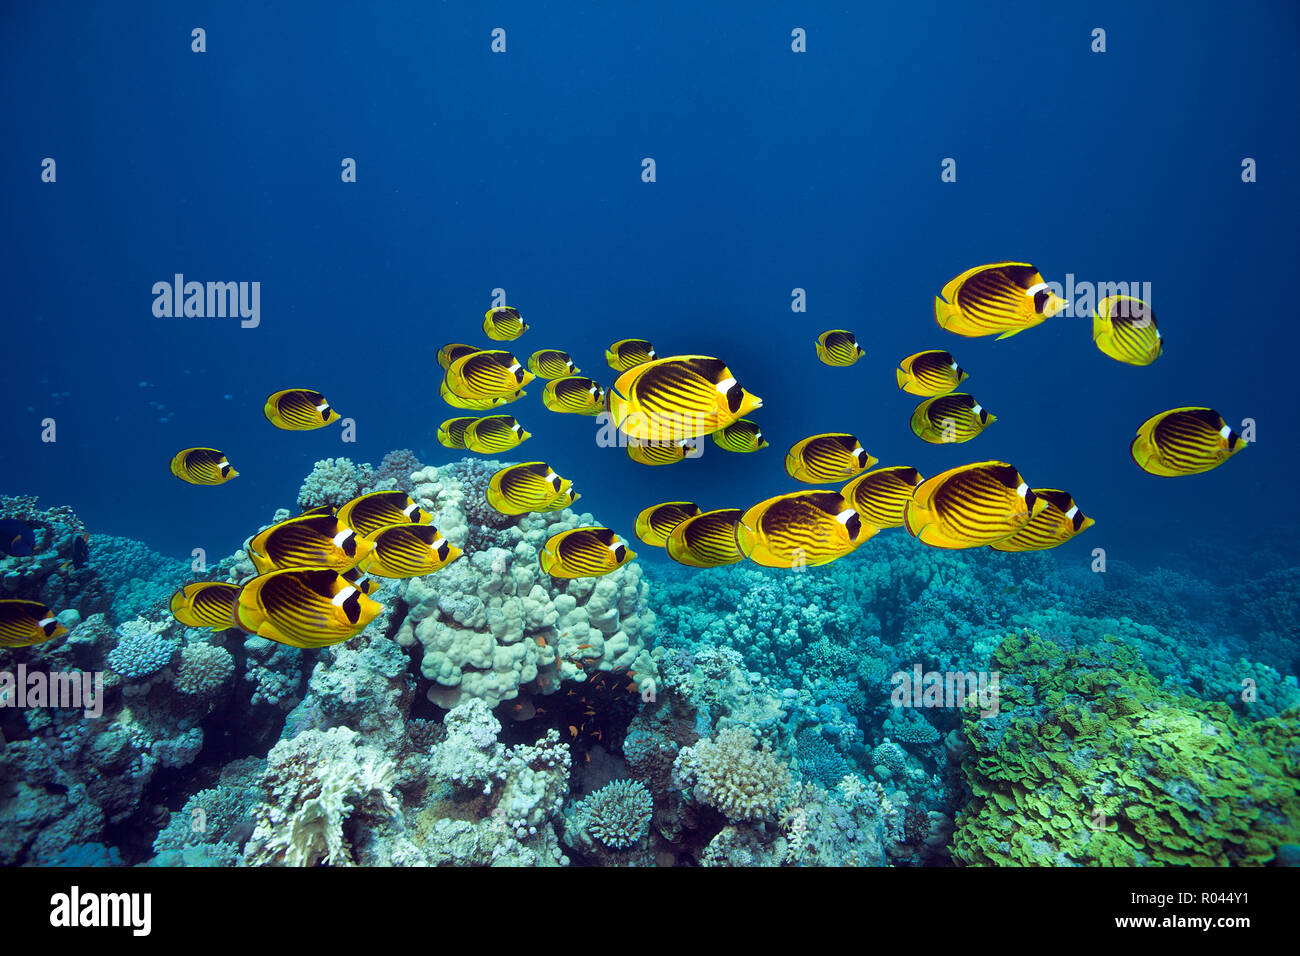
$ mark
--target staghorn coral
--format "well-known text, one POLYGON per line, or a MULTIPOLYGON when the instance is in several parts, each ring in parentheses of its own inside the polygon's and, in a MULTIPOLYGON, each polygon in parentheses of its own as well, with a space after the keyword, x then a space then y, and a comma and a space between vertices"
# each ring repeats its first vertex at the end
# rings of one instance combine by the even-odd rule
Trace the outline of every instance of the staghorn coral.
POLYGON ((761 748, 748 730, 740 727, 727 727, 714 736, 681 751, 675 763, 675 773, 683 786, 688 788, 696 801, 714 807, 734 822, 776 817, 783 803, 791 781, 788 769, 767 748, 761 748))

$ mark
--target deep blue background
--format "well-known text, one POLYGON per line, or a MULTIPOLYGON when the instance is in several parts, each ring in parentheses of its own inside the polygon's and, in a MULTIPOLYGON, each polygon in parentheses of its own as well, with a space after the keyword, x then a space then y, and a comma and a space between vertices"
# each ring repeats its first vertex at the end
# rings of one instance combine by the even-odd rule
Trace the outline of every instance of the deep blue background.
POLYGON ((1099 525, 1070 547, 1082 561, 1094 545, 1136 563, 1210 542, 1294 541, 1296 306, 1298 7, 1286 1, 1238 9, 1205 3, 971 4, 562 4, 314 4, 296 11, 260 3, 44 4, 6 5, 0 15, 0 217, 5 355, 0 490, 72 505, 93 530, 135 536, 168 553, 227 553, 294 495, 315 459, 338 455, 377 462, 389 448, 410 447, 432 464, 454 457, 434 441, 438 422, 457 413, 438 401, 435 350, 446 341, 482 342, 481 315, 499 285, 534 327, 514 348, 567 347, 584 372, 611 383, 602 350, 618 337, 650 337, 661 353, 715 353, 767 404, 757 416, 773 447, 748 457, 707 448, 704 460, 651 470, 594 444, 591 420, 546 412, 539 381, 511 408, 534 434, 519 456, 546 459, 583 491, 582 505, 626 535, 639 508, 664 498, 693 498, 706 507, 743 506, 793 487, 781 468, 785 448, 814 431, 854 431, 883 463, 913 463, 927 474, 974 459, 1006 458, 1035 485, 1067 487, 1099 525), (964 340, 936 328, 930 302, 946 280, 972 265, 1002 259, 1033 261, 1049 280, 1150 281, 1167 353, 1151 368, 1121 366, 1093 348, 1087 318, 1058 319, 1007 341, 964 340), (1152 413, 1191 403, 1258 420, 1258 443, 1214 473, 1171 481, 1141 474, 1126 454, 1137 425, 1152 413), (897 391, 891 370, 906 353, 949 347, 972 375, 965 386, 1000 420, 970 445, 926 447, 907 428, 915 399, 897 391), (151 285, 178 272, 190 279, 261 281, 262 327, 244 331, 234 319, 154 319, 151 285), (260 415, 269 391, 314 386, 358 423, 359 443, 342 445, 337 427, 310 433, 277 432, 260 415), (169 456, 189 444, 223 448, 242 476, 219 488, 185 486, 166 471, 169 456), (868 356, 849 370, 817 364, 810 342, 829 327, 855 328, 868 356), (341 158, 357 158, 359 182, 340 183, 341 158), (58 420, 57 444, 38 441, 43 416, 58 420), (808 53, 790 52, 791 28, 807 29, 808 53), (957 158, 958 183, 940 182, 942 158, 957 158), (508 53, 490 52, 490 30, 507 29, 508 53), (792 288, 807 289, 808 313, 789 311, 792 288), (192 27, 206 28, 208 52, 190 53, 192 27), (58 183, 40 182, 40 161, 57 159, 58 183), (1241 183, 1244 156, 1258 160, 1259 182, 1241 183), (642 157, 656 159, 658 182, 640 182, 642 157), (1108 30, 1106 54, 1089 51, 1096 26, 1108 30))

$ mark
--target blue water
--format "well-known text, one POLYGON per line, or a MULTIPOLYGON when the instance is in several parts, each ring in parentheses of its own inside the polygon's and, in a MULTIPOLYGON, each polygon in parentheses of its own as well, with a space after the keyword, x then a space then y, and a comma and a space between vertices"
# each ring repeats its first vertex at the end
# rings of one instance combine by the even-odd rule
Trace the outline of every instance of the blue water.
POLYGON ((983 457, 1011 460, 1033 484, 1068 488, 1098 526, 1070 546, 1083 561, 1093 546, 1138 562, 1184 551, 1190 539, 1247 547, 1268 537, 1294 542, 1296 433, 1287 408, 1298 341, 1288 304, 1296 279, 1296 7, 1276 2, 1228 12, 1212 4, 1010 4, 991 12, 966 5, 604 4, 382 5, 378 13, 318 4, 311 14, 259 4, 10 4, 0 16, 4 122, 5 403, 0 425, 1 490, 72 505, 92 529, 139 538, 165 554, 226 553, 293 497, 315 459, 340 455, 371 462, 402 446, 432 464, 456 458, 433 439, 443 417, 434 352, 446 341, 482 342, 481 316, 499 286, 533 327, 516 348, 565 347, 586 373, 612 383, 602 350, 618 337, 649 337, 661 352, 718 354, 765 404, 758 418, 772 446, 759 456, 728 455, 708 445, 703 460, 649 470, 595 445, 589 420, 545 412, 539 382, 511 409, 534 435, 524 449, 574 479, 587 509, 626 535, 639 508, 665 498, 692 498, 709 507, 742 506, 789 489, 780 458, 791 442, 818 431, 850 430, 884 463, 913 463, 926 474, 983 457), (935 327, 930 302, 946 280, 972 265, 1007 258, 1034 262, 1050 281, 1149 281, 1167 350, 1151 368, 1121 366, 1093 348, 1087 318, 1059 318, 1007 341, 963 340, 935 327), (1259 442, 1216 472, 1182 480, 1153 479, 1132 465, 1126 447, 1142 419, 1184 403, 1211 405, 1233 422, 1256 418, 1259 442), (968 446, 926 447, 906 427, 914 401, 896 390, 891 369, 906 353, 949 347, 972 374, 966 386, 999 421, 968 446), (261 282, 261 326, 243 330, 236 319, 154 318, 152 284, 181 272, 190 280, 261 282), (282 433, 261 418, 266 394, 294 385, 318 388, 357 425, 357 443, 343 444, 340 429, 282 433), (242 474, 224 487, 188 487, 166 471, 171 454, 191 444, 221 447, 242 474), (817 364, 811 340, 829 327, 854 328, 868 355, 849 370, 817 364), (190 52, 192 27, 207 29, 207 53, 190 52), (342 158, 357 159, 357 183, 340 182, 342 158), (1242 157, 1258 161, 1258 182, 1241 182, 1242 157), (42 158, 57 160, 57 183, 40 182, 42 158), (507 29, 507 53, 492 53, 490 30, 507 29), (940 182, 943 158, 957 159, 957 183, 940 182), (792 28, 807 30, 808 52, 790 51, 792 28), (807 313, 790 312, 793 288, 807 290, 807 313), (1095 26, 1107 29, 1107 52, 1089 51, 1095 26), (57 420, 57 442, 39 441, 43 418, 57 420), (657 182, 641 182, 642 158, 656 160, 657 182))

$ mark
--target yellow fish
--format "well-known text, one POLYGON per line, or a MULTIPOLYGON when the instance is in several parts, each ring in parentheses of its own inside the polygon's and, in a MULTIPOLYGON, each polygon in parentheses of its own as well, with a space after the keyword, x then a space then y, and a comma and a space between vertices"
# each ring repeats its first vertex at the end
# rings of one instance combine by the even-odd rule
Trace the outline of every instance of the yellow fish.
POLYGON ((1047 502, 1037 497, 1014 466, 1000 461, 985 461, 951 469, 922 482, 915 490, 905 509, 905 525, 909 533, 931 546, 949 549, 962 549, 990 544, 1017 533, 1047 507, 1047 502))
POLYGON ((512 307, 505 306, 488 309, 484 316, 483 329, 488 337, 495 341, 504 341, 518 339, 529 327, 522 319, 518 310, 512 307))
POLYGON ((311 430, 319 428, 338 420, 340 416, 330 405, 320 392, 306 389, 289 389, 275 392, 267 398, 264 407, 264 415, 275 427, 285 430, 311 430))
POLYGON ((527 394, 522 389, 509 396, 502 396, 484 399, 467 399, 456 396, 448 387, 444 380, 440 386, 440 397, 450 406, 467 410, 489 410, 513 402, 527 394))
POLYGON ((509 352, 497 350, 483 350, 457 359, 446 369, 444 381, 449 391, 461 399, 474 400, 483 400, 510 396, 535 377, 509 352))
POLYGON ((761 400, 744 389, 722 360, 700 355, 684 355, 655 360, 620 374, 608 396, 608 406, 613 423, 629 437, 644 441, 669 442, 709 434, 761 407, 761 400))
POLYGON ((767 447, 769 443, 765 440, 757 423, 747 419, 739 419, 713 433, 713 441, 720 447, 731 452, 744 453, 754 452, 767 447))
POLYGON ((1093 322, 1093 340, 1099 350, 1111 358, 1130 365, 1143 366, 1151 364, 1162 354, 1163 346, 1153 310, 1143 300, 1125 295, 1116 295, 1103 298, 1097 307, 1093 322))
POLYGON ((1218 412, 1205 407, 1180 407, 1163 412, 1149 418, 1139 427, 1137 436, 1130 444, 1130 455, 1139 467, 1153 475, 1172 477, 1200 473, 1213 469, 1246 447, 1246 442, 1229 426, 1218 412))
POLYGON ((466 449, 465 439, 466 431, 469 425, 479 419, 472 417, 459 417, 446 420, 438 427, 437 438, 438 442, 445 447, 453 449, 466 449))
POLYGON ((629 438, 626 444, 626 453, 631 460, 640 464, 651 466, 671 465, 684 460, 687 452, 686 442, 644 442, 629 438))
POLYGON ((437 354, 437 360, 440 366, 445 370, 456 360, 465 356, 482 350, 478 347, 461 343, 450 343, 440 348, 437 354))
POLYGON ((958 365, 951 353, 945 350, 927 350, 910 355, 901 361, 896 372, 897 386, 905 392, 921 396, 937 396, 951 392, 961 384, 969 375, 958 365))
POLYGON ((366 576, 355 567, 346 571, 341 572, 343 578, 358 589, 362 593, 366 595, 370 595, 376 592, 381 587, 380 583, 372 578, 366 576))
POLYGON ((548 539, 539 555, 539 562, 544 572, 556 578, 575 578, 601 576, 612 572, 636 557, 611 529, 600 527, 580 527, 556 534, 548 539))
POLYGON ((559 413, 567 413, 589 415, 596 415, 605 410, 605 390, 590 378, 578 376, 566 376, 547 383, 542 396, 543 404, 552 411, 559 413))
POLYGON ((535 352, 529 358, 527 366, 537 377, 552 380, 577 375, 580 370, 575 366, 568 353, 561 350, 551 349, 543 349, 535 352))
POLYGON ((1000 262, 967 270, 948 282, 935 300, 935 318, 940 327, 962 336, 973 337, 998 333, 998 339, 1009 337, 1034 326, 1062 311, 1069 304, 1051 292, 1036 267, 1027 263, 1000 262))
POLYGON ((245 584, 240 591, 236 612, 237 624, 242 630, 285 645, 307 649, 319 648, 343 642, 360 633, 382 608, 339 574, 331 569, 300 568, 278 570, 259 575, 245 584))
POLYGON ((892 466, 866 472, 845 484, 840 492, 853 506, 865 522, 878 528, 900 527, 904 525, 904 513, 907 502, 911 500, 914 489, 924 480, 916 468, 908 466, 892 466))
POLYGON ((575 493, 571 499, 566 493, 571 489, 571 481, 561 477, 546 462, 528 462, 509 466, 498 471, 490 478, 485 494, 488 503, 497 511, 509 515, 558 510, 569 505, 578 497, 575 493), (558 507, 553 507, 561 497, 565 499, 558 507))
POLYGON ((995 421, 996 417, 982 408, 972 395, 965 393, 953 393, 923 400, 916 408, 909 423, 914 435, 931 444, 963 443, 977 436, 989 425, 995 421))
POLYGON ((786 568, 827 564, 853 551, 863 542, 876 533, 879 529, 864 522, 850 503, 838 491, 816 490, 779 495, 759 503, 744 512, 737 527, 737 541, 740 551, 753 562, 769 567, 786 568))
POLYGON ((821 334, 815 342, 816 355, 821 362, 829 366, 842 367, 852 366, 866 353, 858 344, 854 334, 846 330, 829 330, 821 334))
POLYGON ((608 366, 621 373, 637 366, 654 360, 658 357, 651 343, 642 339, 626 339, 615 342, 606 349, 606 359, 608 366))
POLYGON ((256 535, 249 543, 248 555, 259 574, 279 568, 300 567, 325 567, 341 572, 354 567, 372 548, 372 544, 333 515, 313 515, 291 518, 273 525, 256 535))
POLYGON ((582 495, 571 488, 562 492, 549 502, 547 506, 537 510, 542 511, 558 511, 570 506, 582 495))
POLYGON ((467 426, 464 435, 465 447, 469 450, 482 454, 493 454, 503 452, 518 446, 532 435, 524 429, 513 416, 505 415, 479 417, 467 426))
POLYGON ((198 447, 181 450, 173 456, 170 463, 170 472, 185 482, 198 485, 218 485, 237 477, 239 473, 230 465, 224 453, 212 448, 198 447))
POLYGON ((1033 489, 1033 493, 1040 499, 1047 502, 1047 507, 1031 519, 1023 529, 1009 537, 988 545, 993 549, 1006 552, 1018 552, 1042 550, 1058 546, 1095 524, 1093 519, 1083 515, 1069 493, 1058 489, 1033 489))
POLYGON ((19 599, 0 599, 0 648, 18 648, 36 645, 67 634, 69 630, 58 622, 49 607, 39 602, 19 599))
POLYGON ((852 435, 841 433, 827 433, 808 437, 798 442, 789 449, 785 459, 786 473, 798 481, 815 484, 825 482, 845 481, 875 464, 878 460, 865 452, 859 440, 852 435))
POLYGON ((458 558, 463 552, 449 543, 433 525, 394 524, 381 529, 371 535, 375 548, 357 564, 357 570, 369 575, 387 578, 408 578, 434 573, 458 558))
POLYGON ((701 513, 701 509, 694 502, 680 501, 671 501, 654 505, 643 510, 637 516, 634 528, 636 536, 645 544, 656 547, 665 547, 672 531, 682 522, 701 513))
POLYGON ((403 491, 393 490, 367 493, 350 500, 340 507, 337 514, 338 520, 361 535, 370 536, 382 528, 393 524, 404 523, 425 525, 430 523, 432 517, 425 512, 403 491))
POLYGON ((690 517, 675 526, 669 535, 665 546, 669 557, 681 564, 701 568, 715 567, 744 561, 744 554, 740 551, 737 539, 737 528, 743 513, 740 509, 717 509, 690 517))
POLYGON ((238 627, 235 612, 241 587, 237 585, 223 582, 208 581, 187 584, 172 595, 169 604, 170 612, 178 622, 188 627, 204 627, 219 630, 238 627))

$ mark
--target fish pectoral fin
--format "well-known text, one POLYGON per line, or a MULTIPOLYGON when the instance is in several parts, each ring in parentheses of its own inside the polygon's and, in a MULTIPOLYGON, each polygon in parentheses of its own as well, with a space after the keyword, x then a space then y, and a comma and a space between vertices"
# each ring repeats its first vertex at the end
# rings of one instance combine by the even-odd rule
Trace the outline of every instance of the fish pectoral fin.
POLYGON ((1026 330, 1023 328, 1015 328, 1017 329, 1008 330, 997 336, 995 340, 1002 340, 1018 334, 1026 330))

